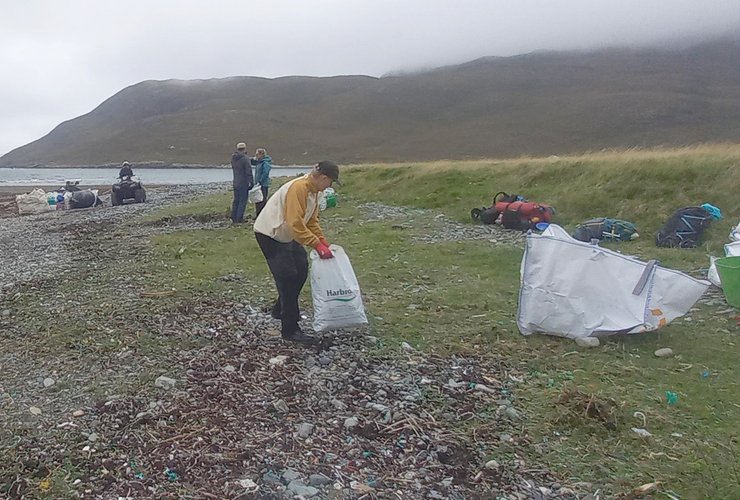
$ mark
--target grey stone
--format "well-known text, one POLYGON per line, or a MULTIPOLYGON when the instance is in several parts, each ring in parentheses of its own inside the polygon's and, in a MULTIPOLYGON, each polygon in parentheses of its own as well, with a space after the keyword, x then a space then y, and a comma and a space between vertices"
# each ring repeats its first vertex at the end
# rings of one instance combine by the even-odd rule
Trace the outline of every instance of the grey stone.
POLYGON ((330 399, 330 404, 336 409, 340 411, 346 410, 347 406, 347 405, 340 400, 335 398, 330 399))
POLYGON ((662 348, 655 351, 654 354, 657 357, 671 357, 674 355, 674 351, 670 348, 662 348))
POLYGON ((2 316, 6 317, 11 315, 11 310, 7 309, 6 309, 2 311, 2 316))
POLYGON ((290 411, 288 406, 286 402, 284 400, 280 399, 279 400, 272 402, 273 406, 278 412, 283 413, 287 413, 290 411))
POLYGON ((500 441, 503 442, 510 442, 512 439, 511 435, 507 434, 501 434, 500 437, 500 441))
POLYGON ((388 411, 388 407, 384 405, 376 403, 371 402, 367 402, 365 406, 367 408, 373 409, 379 412, 383 412, 388 411))
POLYGON ((265 484, 271 484, 282 485, 282 482, 279 476, 274 473, 270 471, 264 474, 263 473, 262 479, 265 484))
POLYGON ((321 356, 319 359, 319 364, 323 367, 325 367, 331 364, 332 362, 333 361, 329 358, 325 356, 321 356))
POLYGON ((311 486, 307 486, 301 481, 297 480, 293 480, 288 484, 287 488, 296 494, 307 498, 312 497, 318 494, 319 490, 311 486))
POLYGON ((53 386, 55 384, 55 380, 51 378, 48 377, 43 380, 43 386, 46 388, 53 386))
POLYGON ((165 390, 169 390, 174 388, 176 384, 176 380, 165 376, 159 376, 155 381, 155 387, 161 388, 165 390))
POLYGON ((312 486, 321 486, 326 485, 331 483, 331 479, 326 476, 322 474, 311 474, 309 477, 309 484, 312 486))
POLYGON ((495 460, 488 460, 490 461, 486 462, 485 467, 487 469, 495 470, 499 468, 500 466, 500 464, 495 460))
POLYGON ((575 341, 578 346, 588 348, 597 347, 601 344, 597 337, 586 337, 584 338, 576 338, 575 341))
POLYGON ((518 421, 522 419, 522 415, 519 411, 512 407, 506 407, 505 411, 504 412, 504 417, 512 421, 518 421))
POLYGON ((299 437, 304 438, 308 438, 313 433, 314 429, 314 424, 308 423, 301 423, 298 427, 298 433, 299 437))
POLYGON ((318 363, 315 357, 311 356, 309 356, 305 361, 305 365, 307 369, 310 369, 317 365, 318 363))
POLYGON ((283 480, 289 482, 300 479, 301 474, 292 469, 287 469, 282 475, 283 480))
POLYGON ((350 429, 355 427, 359 425, 359 420, 355 417, 350 417, 346 419, 345 418, 344 425, 345 429, 350 429))
POLYGON ((87 438, 89 441, 93 442, 97 441, 98 437, 98 435, 97 434, 93 432, 94 433, 90 433, 87 438))

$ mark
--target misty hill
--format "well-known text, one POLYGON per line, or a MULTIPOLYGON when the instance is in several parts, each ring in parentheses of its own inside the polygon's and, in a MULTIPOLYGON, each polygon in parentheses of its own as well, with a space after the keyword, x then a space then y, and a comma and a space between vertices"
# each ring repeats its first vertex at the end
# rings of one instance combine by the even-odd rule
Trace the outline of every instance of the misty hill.
POLYGON ((448 158, 509 157, 523 154, 546 155, 614 147, 681 145, 702 142, 737 141, 740 134, 740 41, 725 39, 681 49, 614 49, 591 52, 539 52, 507 58, 486 58, 421 73, 374 78, 366 76, 258 78, 250 77, 189 81, 146 81, 124 89, 87 114, 61 124, 47 135, 0 158, 0 166, 95 165, 128 161, 211 165, 227 163, 236 142, 246 140, 250 148, 266 147, 277 164, 308 163, 327 158, 342 162, 421 160, 448 158))

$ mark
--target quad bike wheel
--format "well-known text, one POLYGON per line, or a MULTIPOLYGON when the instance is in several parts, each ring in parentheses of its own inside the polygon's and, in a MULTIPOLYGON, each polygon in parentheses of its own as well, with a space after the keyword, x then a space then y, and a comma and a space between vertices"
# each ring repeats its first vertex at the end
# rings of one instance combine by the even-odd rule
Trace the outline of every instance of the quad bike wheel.
POLYGON ((146 201, 146 192, 144 188, 139 188, 134 191, 134 198, 136 203, 142 203, 146 201))
POLYGON ((111 202, 112 206, 118 206, 122 204, 122 200, 119 199, 118 194, 114 191, 112 191, 111 194, 111 202))

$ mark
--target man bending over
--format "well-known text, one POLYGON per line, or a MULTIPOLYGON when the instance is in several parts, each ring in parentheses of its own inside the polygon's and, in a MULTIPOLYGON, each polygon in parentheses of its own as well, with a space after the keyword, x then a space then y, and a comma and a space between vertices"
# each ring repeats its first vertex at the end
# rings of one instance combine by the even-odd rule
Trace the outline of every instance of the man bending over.
POLYGON ((314 248, 322 259, 328 259, 333 257, 318 220, 319 206, 319 193, 329 187, 335 182, 341 186, 338 166, 331 161, 320 161, 310 173, 285 184, 270 198, 254 223, 255 236, 274 278, 278 293, 278 298, 271 311, 273 317, 281 320, 282 326, 281 332, 283 340, 306 343, 312 342, 313 338, 303 334, 298 324, 300 317, 298 298, 308 276, 308 259, 304 246, 314 248))

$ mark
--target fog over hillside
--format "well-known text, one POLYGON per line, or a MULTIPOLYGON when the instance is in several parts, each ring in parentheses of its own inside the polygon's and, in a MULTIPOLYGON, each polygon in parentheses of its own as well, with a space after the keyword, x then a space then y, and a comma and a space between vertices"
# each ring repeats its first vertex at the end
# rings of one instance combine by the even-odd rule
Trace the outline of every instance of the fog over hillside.
POLYGON ((122 89, 149 80, 205 80, 235 76, 274 78, 297 75, 326 77, 340 75, 408 75, 491 56, 503 58, 540 51, 594 51, 609 47, 640 48, 671 44, 695 45, 739 31, 740 17, 737 0, 566 0, 558 2, 493 0, 407 0, 403 2, 388 0, 317 0, 308 3, 295 0, 226 0, 94 2, 90 0, 34 1, 8 2, 0 19, 0 67, 4 68, 0 88, 0 155, 47 135, 56 125, 87 113, 122 89))
POLYGON ((560 154, 595 149, 737 141, 740 128, 740 42, 735 38, 725 38, 688 47, 630 48, 564 52, 542 51, 507 58, 490 57, 424 72, 378 77, 365 76, 256 78, 248 77, 185 81, 145 81, 120 91, 88 114, 63 123, 46 136, 0 157, 0 166, 65 165, 95 165, 128 161, 214 165, 226 163, 235 143, 245 139, 251 147, 267 147, 278 164, 311 163, 327 157, 342 162, 420 160, 560 154))

